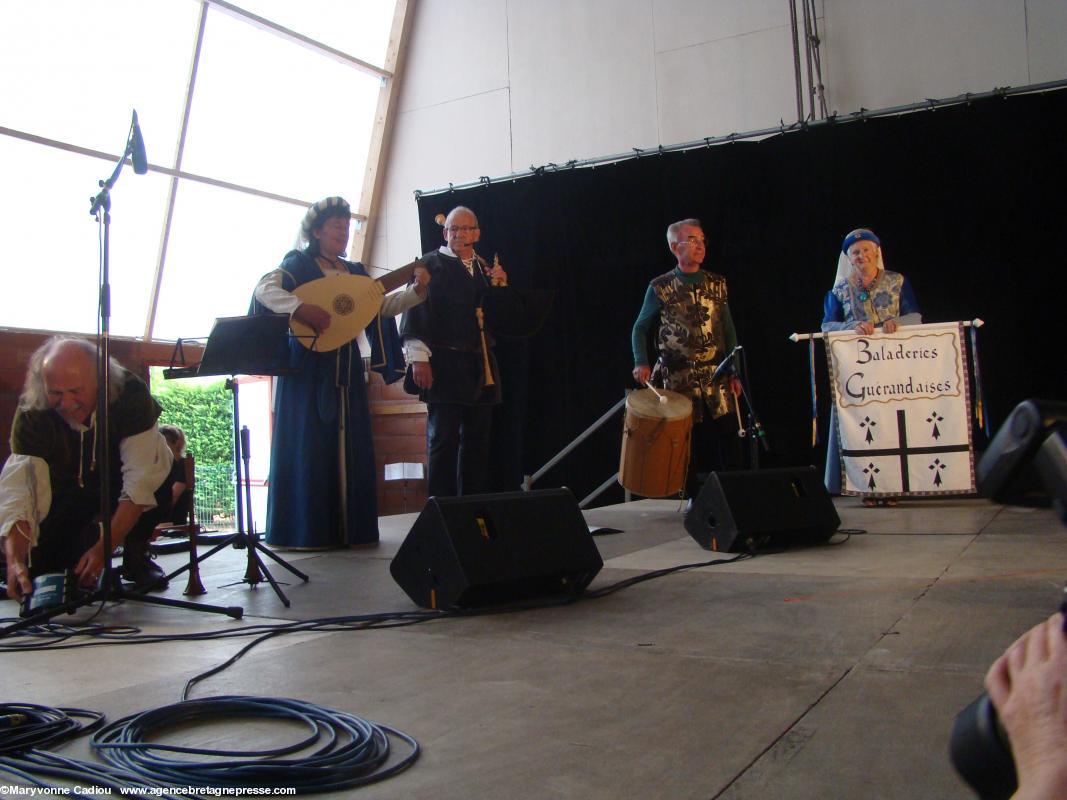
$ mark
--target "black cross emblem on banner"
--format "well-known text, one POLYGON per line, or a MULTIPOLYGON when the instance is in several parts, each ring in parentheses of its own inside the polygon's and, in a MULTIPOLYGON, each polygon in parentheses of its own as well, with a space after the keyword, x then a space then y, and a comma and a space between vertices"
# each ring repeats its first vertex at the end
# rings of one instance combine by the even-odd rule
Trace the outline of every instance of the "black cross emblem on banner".
POLYGON ((842 456, 868 458, 872 456, 894 455, 899 456, 900 462, 902 492, 910 492, 910 478, 907 460, 908 455, 945 453, 952 452, 965 452, 969 450, 968 444, 915 447, 908 447, 907 436, 905 410, 901 409, 896 412, 899 447, 889 448, 858 450, 842 450, 842 456))

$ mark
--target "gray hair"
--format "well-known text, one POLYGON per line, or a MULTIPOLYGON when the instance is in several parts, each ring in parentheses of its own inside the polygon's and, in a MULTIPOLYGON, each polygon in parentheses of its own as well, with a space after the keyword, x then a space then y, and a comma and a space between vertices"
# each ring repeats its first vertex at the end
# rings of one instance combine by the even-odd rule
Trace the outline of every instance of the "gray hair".
POLYGON ((444 223, 444 227, 447 228, 455 215, 464 211, 474 218, 475 224, 478 225, 478 220, 477 216, 470 208, 463 206, 457 206, 450 211, 447 216, 444 223))
POLYGON ((703 226, 700 220, 695 218, 688 218, 673 223, 668 226, 666 234, 668 245, 675 244, 678 240, 678 234, 682 227, 689 226, 698 228, 703 231, 703 226))
MULTIPOLYGON (((51 407, 43 374, 44 363, 64 342, 72 342, 83 349, 95 362, 99 356, 96 344, 81 337, 66 335, 56 335, 45 341, 31 356, 28 363, 27 372, 23 390, 19 398, 18 408, 23 411, 47 409, 51 407)), ((114 401, 119 395, 125 380, 125 369, 114 358, 110 356, 108 374, 108 394, 109 402, 114 401)))
POLYGON ((160 432, 170 445, 176 445, 181 441, 183 444, 179 453, 184 457, 186 453, 185 440, 185 435, 183 431, 179 426, 171 424, 164 424, 159 426, 160 432))

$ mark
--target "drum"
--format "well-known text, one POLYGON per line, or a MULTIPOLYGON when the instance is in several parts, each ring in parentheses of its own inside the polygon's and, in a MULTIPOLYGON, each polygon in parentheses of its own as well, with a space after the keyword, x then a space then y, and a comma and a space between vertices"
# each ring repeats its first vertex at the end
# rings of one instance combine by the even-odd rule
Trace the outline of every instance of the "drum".
POLYGON ((687 396, 668 390, 656 390, 667 399, 663 403, 650 388, 630 392, 627 398, 619 472, 619 483, 628 490, 641 496, 655 498, 677 495, 684 486, 689 459, 692 422, 692 400, 687 396))

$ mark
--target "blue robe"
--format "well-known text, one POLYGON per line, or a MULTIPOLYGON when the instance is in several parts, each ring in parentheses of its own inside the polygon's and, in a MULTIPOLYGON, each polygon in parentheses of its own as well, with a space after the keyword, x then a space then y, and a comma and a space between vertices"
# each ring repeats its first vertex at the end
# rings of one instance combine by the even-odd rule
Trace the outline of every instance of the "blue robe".
MULTIPOLYGON (((826 296, 824 302, 824 315, 821 327, 823 332, 847 330, 854 328, 858 322, 867 321, 879 327, 887 320, 903 316, 921 314, 917 299, 907 279, 898 273, 885 270, 878 276, 877 286, 863 299, 855 286, 847 281, 839 281, 826 296)), ((824 482, 830 495, 840 495, 842 490, 839 423, 835 403, 831 407, 827 447, 827 460, 824 473, 824 482)))
MULTIPOLYGON (((292 365, 304 364, 300 372, 277 378, 265 538, 271 545, 300 548, 330 548, 378 541, 376 476, 368 401, 362 359, 355 340, 328 354, 311 352, 293 338, 289 342, 292 365)), ((371 366, 389 384, 404 376, 402 352, 394 320, 377 316, 366 329, 371 346, 371 366)), ((290 251, 282 262, 283 286, 287 291, 324 276, 312 256, 302 251, 290 251)), ((361 263, 344 262, 352 274, 367 275, 361 263)), ((251 313, 262 313, 269 310, 254 300, 251 313)))

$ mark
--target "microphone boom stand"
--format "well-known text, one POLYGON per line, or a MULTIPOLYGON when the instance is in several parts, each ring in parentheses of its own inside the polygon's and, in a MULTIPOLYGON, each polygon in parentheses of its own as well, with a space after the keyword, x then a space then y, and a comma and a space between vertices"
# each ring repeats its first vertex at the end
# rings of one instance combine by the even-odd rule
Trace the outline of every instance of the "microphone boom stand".
POLYGON ((749 469, 759 469, 759 447, 768 452, 770 448, 766 438, 766 434, 760 421, 747 386, 747 366, 742 345, 738 345, 730 352, 716 368, 708 383, 713 383, 726 368, 730 364, 736 360, 739 364, 733 369, 741 387, 741 396, 748 408, 746 425, 737 432, 740 437, 747 439, 749 455, 749 469))
POLYGON ((99 505, 99 523, 104 554, 103 569, 98 587, 85 595, 45 609, 0 630, 0 638, 22 629, 45 623, 58 616, 98 602, 133 600, 158 605, 223 614, 239 620, 243 615, 242 607, 221 607, 168 598, 149 596, 141 592, 129 591, 113 578, 111 517, 112 513, 111 492, 109 393, 110 338, 109 333, 110 312, 109 245, 111 190, 117 181, 126 160, 133 153, 134 139, 132 126, 125 149, 110 177, 99 182, 100 192, 91 199, 90 214, 103 226, 98 314, 97 349, 97 393, 95 417, 96 435, 96 460, 100 478, 99 505))

